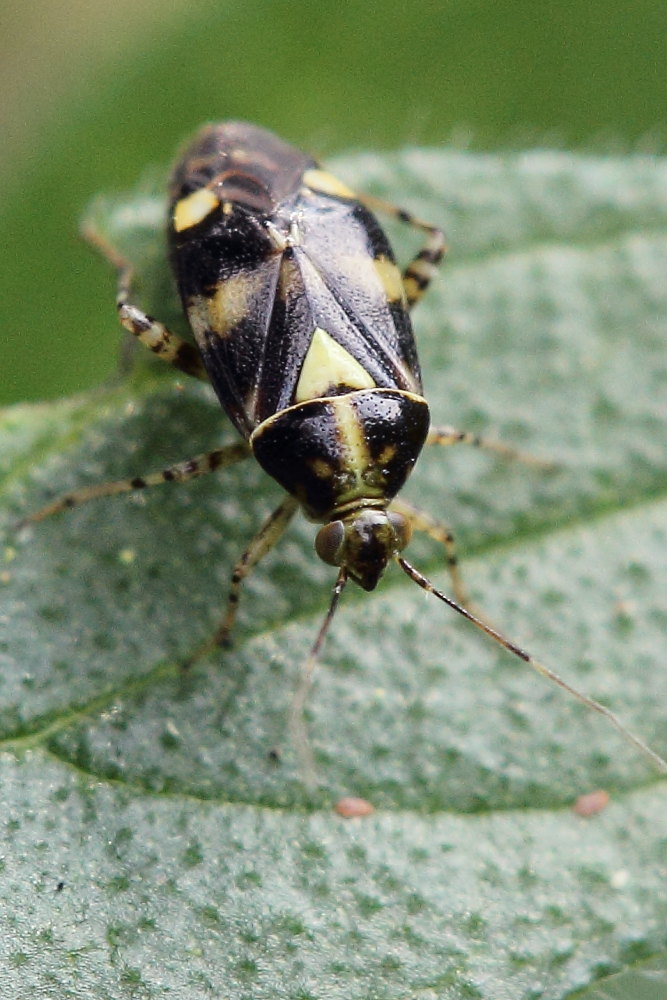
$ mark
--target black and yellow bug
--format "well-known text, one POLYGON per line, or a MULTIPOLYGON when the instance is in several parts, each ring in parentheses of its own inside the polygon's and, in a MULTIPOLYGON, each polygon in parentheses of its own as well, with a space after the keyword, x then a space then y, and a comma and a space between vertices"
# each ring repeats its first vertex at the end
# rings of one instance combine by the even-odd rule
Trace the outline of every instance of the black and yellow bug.
POLYGON ((249 444, 256 461, 286 490, 290 497, 270 523, 273 537, 299 505, 313 521, 324 522, 315 547, 325 561, 339 566, 366 590, 373 590, 389 559, 407 543, 408 525, 404 516, 387 510, 412 469, 428 432, 429 422, 408 310, 407 285, 415 302, 443 253, 441 232, 432 228, 429 244, 412 265, 403 283, 386 238, 368 209, 312 159, 264 131, 244 124, 231 123, 206 128, 198 135, 173 175, 168 235, 171 260, 181 298, 210 379, 224 409, 249 444))
POLYGON ((313 665, 348 577, 368 591, 374 590, 388 563, 395 560, 413 581, 439 598, 525 662, 600 712, 664 769, 667 765, 604 707, 576 691, 551 670, 464 608, 450 530, 397 498, 425 443, 470 443, 512 455, 512 450, 450 427, 431 429, 409 312, 428 285, 445 251, 442 231, 401 210, 356 195, 312 159, 265 130, 237 121, 203 127, 179 161, 172 174, 167 235, 171 265, 196 347, 130 302, 132 268, 96 233, 87 234, 119 270, 118 312, 123 325, 141 342, 178 369, 209 382, 243 440, 147 476, 85 488, 57 500, 22 522, 35 521, 93 498, 140 489, 165 481, 182 481, 230 465, 252 455, 288 494, 266 521, 234 567, 226 610, 214 635, 189 661, 230 637, 243 578, 279 538, 298 508, 320 526, 316 539, 317 555, 339 569, 330 607, 307 662, 293 715, 297 719, 313 665), (457 601, 438 590, 400 555, 415 528, 444 543, 457 601), (401 275, 389 244, 373 212, 376 207, 427 233, 425 244, 401 275))

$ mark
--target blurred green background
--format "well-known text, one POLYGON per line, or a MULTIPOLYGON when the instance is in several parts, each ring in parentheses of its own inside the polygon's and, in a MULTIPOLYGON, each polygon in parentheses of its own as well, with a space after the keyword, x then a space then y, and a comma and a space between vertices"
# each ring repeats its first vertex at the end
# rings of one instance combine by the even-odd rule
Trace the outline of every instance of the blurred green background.
POLYGON ((51 0, 29 5, 4 2, 0 46, 3 141, 0 153, 0 312, 2 348, 0 402, 60 396, 99 382, 114 369, 120 336, 113 309, 113 281, 108 268, 77 240, 77 220, 95 192, 131 188, 150 164, 167 165, 180 141, 204 120, 238 117, 260 122, 324 158, 351 148, 392 149, 407 144, 463 143, 482 150, 542 145, 602 151, 662 150, 667 102, 667 4, 662 0, 591 0, 536 3, 525 0, 454 0, 424 4, 359 0, 217 0, 115 0, 114 5, 95 0, 51 0))

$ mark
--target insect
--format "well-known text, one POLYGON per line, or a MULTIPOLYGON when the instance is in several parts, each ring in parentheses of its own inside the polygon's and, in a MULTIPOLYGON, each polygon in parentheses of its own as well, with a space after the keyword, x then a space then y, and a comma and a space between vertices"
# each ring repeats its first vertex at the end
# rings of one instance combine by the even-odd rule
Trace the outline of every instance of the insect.
POLYGON ((291 711, 297 731, 315 662, 348 579, 372 592, 390 562, 396 562, 412 581, 463 616, 513 654, 603 715, 663 770, 667 765, 604 706, 581 694, 535 658, 466 609, 451 531, 398 497, 424 445, 469 443, 511 456, 513 450, 451 427, 431 428, 411 322, 411 311, 427 288, 446 249, 442 231, 402 210, 355 194, 308 156, 265 130, 239 121, 203 126, 176 165, 169 184, 168 248, 170 262, 195 344, 184 340, 132 302, 132 267, 96 233, 88 234, 118 270, 117 308, 122 325, 161 359, 190 375, 210 382, 241 440, 152 474, 85 488, 60 498, 24 520, 33 522, 92 499, 172 481, 183 481, 233 465, 251 455, 285 490, 286 497, 263 524, 233 568, 227 604, 214 635, 188 662, 229 641, 243 582, 251 570, 276 543, 298 509, 319 526, 314 544, 320 559, 338 569, 329 609, 305 664, 291 711), (414 529, 425 532, 444 545, 456 600, 438 589, 402 556, 414 529), (401 273, 375 214, 378 209, 424 233, 424 246, 401 273))

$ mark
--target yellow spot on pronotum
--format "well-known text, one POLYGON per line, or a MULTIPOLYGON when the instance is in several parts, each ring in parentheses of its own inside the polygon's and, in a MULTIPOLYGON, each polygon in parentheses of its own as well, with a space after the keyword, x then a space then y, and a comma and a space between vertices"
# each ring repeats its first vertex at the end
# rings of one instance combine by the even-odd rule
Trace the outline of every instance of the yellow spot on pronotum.
POLYGON ((395 263, 382 255, 373 260, 374 267, 379 278, 388 301, 393 302, 403 301, 405 294, 402 276, 395 263))
POLYGON ((327 461, 316 457, 309 460, 308 464, 315 475, 320 479, 324 480, 331 479, 334 474, 334 470, 331 464, 327 461))
POLYGON ((340 386, 352 390, 374 388, 376 384, 372 378, 359 362, 355 359, 323 329, 316 328, 303 364, 295 395, 295 402, 299 403, 326 395, 340 386))
POLYGON ((382 466, 387 464, 395 458, 397 450, 395 445, 391 444, 386 444, 377 456, 376 460, 378 465, 382 466))
POLYGON ((347 186, 330 173, 324 170, 314 168, 306 171, 303 176, 303 180, 305 185, 315 191, 325 194, 347 199, 353 199, 357 196, 347 186))
POLYGON ((207 188, 200 188, 177 202, 174 208, 174 229, 178 232, 185 230, 204 220, 219 204, 217 196, 207 188))

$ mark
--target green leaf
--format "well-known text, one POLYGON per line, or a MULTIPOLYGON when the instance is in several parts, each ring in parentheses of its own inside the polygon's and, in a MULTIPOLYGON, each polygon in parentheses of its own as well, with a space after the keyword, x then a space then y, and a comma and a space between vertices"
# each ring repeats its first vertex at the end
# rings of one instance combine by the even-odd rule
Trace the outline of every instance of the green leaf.
MULTIPOLYGON (((182 676, 176 665, 210 633, 221 611, 231 566, 281 493, 252 462, 186 485, 92 503, 15 535, 13 521, 75 485, 144 473, 234 438, 209 390, 151 370, 142 377, 47 407, 20 407, 4 412, 0 459, 5 531, 0 644, 4 842, 2 880, 3 997, 188 997, 396 1000, 400 998, 559 998, 666 948, 667 791, 650 766, 610 728, 392 570, 372 596, 348 587, 321 660, 306 715, 321 787, 313 794, 304 787, 285 726, 292 692, 329 600, 333 574, 313 554, 313 527, 301 519, 247 581, 234 645, 182 676), (607 789, 610 807, 586 820, 569 808, 580 792, 607 789), (350 821, 335 815, 332 803, 350 793, 373 802, 375 815, 350 821)), ((664 345, 667 308, 667 163, 650 158, 594 159, 544 152, 497 156, 415 150, 383 159, 363 155, 336 165, 349 183, 398 202, 445 227, 452 249, 446 269, 414 316, 433 420, 481 432, 560 463, 552 473, 460 448, 423 454, 405 495, 454 527, 473 599, 507 634, 614 711, 665 754, 667 376, 664 345)), ((131 255, 158 262, 162 201, 145 190, 96 204, 95 221, 131 255)), ((152 265, 141 272, 143 303, 160 316, 172 312, 165 271, 152 265)), ((441 551, 418 537, 408 556, 447 590, 441 551)), ((414 238, 399 227, 395 240, 407 260, 414 238)))
POLYGON ((602 979, 586 989, 576 994, 576 1000, 628 1000, 660 1000, 667 995, 667 956, 663 953, 635 967, 602 979))

